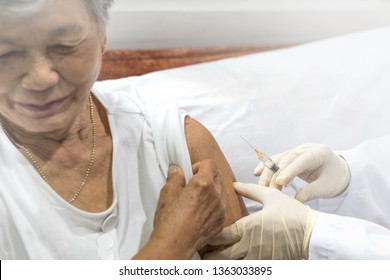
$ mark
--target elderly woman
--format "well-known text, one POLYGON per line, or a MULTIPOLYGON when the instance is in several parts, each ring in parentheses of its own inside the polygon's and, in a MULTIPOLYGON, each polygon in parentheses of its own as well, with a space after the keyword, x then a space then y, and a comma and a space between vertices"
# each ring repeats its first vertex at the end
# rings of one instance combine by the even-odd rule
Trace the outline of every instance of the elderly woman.
POLYGON ((152 104, 136 94, 126 79, 95 84, 100 69, 106 41, 105 28, 108 9, 113 0, 0 0, 0 215, 0 259, 125 259, 129 258, 178 259, 190 258, 206 245, 211 237, 246 213, 241 198, 237 197, 232 187, 233 175, 225 159, 212 136, 202 125, 170 104, 152 104))

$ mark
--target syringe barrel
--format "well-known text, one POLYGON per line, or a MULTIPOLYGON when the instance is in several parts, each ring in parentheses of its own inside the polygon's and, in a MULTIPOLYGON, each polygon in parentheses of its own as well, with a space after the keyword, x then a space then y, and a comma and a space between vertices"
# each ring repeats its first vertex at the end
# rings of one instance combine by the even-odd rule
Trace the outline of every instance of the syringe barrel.
POLYGON ((274 173, 276 173, 279 169, 279 168, 271 159, 267 157, 264 161, 264 165, 274 173))

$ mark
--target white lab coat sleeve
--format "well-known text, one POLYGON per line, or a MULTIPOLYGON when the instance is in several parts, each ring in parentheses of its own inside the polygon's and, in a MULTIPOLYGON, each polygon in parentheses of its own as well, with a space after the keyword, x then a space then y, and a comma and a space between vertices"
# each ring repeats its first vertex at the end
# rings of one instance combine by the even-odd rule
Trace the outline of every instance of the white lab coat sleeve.
POLYGON ((359 219, 331 214, 320 213, 313 230, 309 247, 309 259, 318 260, 344 260, 348 259, 363 260, 386 259, 390 259, 390 230, 386 228, 371 222, 359 219))
POLYGON ((350 150, 337 152, 345 158, 351 171, 351 179, 348 190, 344 194, 334 198, 328 199, 319 199, 316 209, 323 212, 353 217, 373 222, 390 229, 390 159, 390 134, 386 136, 364 142, 350 150))

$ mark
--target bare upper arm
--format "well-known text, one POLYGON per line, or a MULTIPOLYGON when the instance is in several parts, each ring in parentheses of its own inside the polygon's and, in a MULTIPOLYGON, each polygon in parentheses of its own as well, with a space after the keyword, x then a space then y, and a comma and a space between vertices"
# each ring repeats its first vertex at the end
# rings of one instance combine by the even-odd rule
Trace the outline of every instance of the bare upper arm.
POLYGON ((225 227, 233 223, 240 218, 248 214, 242 199, 234 190, 232 183, 235 182, 235 177, 227 161, 215 139, 212 135, 201 123, 190 117, 186 117, 185 122, 185 133, 192 164, 207 159, 211 159, 216 163, 218 170, 222 176, 223 184, 227 191, 227 215, 225 221, 225 227))

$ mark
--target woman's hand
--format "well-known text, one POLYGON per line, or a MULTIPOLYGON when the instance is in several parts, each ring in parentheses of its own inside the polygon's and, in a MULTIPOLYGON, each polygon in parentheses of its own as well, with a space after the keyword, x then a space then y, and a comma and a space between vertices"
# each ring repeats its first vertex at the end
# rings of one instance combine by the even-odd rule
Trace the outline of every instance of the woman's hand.
POLYGON ((184 175, 180 167, 174 165, 169 168, 167 181, 165 186, 161 189, 160 196, 154 220, 154 229, 148 244, 133 258, 142 259, 190 259, 201 248, 205 246, 212 237, 222 230, 225 218, 225 208, 226 194, 222 185, 222 180, 218 172, 215 164, 211 161, 205 160, 193 166, 194 175, 187 185, 185 185, 184 175))

